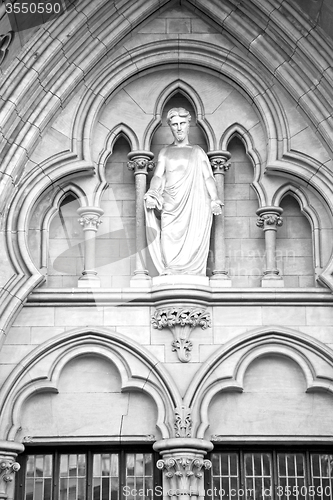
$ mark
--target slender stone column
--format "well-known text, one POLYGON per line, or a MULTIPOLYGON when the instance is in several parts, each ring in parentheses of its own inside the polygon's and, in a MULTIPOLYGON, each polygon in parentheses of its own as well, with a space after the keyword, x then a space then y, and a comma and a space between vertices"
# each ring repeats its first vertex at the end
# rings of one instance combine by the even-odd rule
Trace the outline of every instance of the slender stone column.
POLYGON ((265 237, 266 268, 263 273, 262 282, 262 287, 283 287, 284 285, 283 279, 279 274, 279 270, 277 269, 276 256, 276 238, 277 228, 283 225, 283 220, 281 216, 283 209, 279 207, 262 207, 255 212, 258 214, 257 226, 263 228, 265 237))
POLYGON ((136 267, 133 278, 131 280, 131 286, 145 286, 150 285, 151 278, 148 275, 148 271, 146 268, 146 250, 147 244, 146 240, 144 202, 144 196, 146 192, 147 179, 148 171, 153 169, 154 165, 153 161, 154 155, 152 152, 146 151, 133 151, 128 154, 128 168, 134 172, 135 179, 136 199, 136 267))
POLYGON ((205 496, 204 485, 204 469, 211 469, 211 462, 204 458, 208 451, 213 450, 213 445, 210 441, 194 438, 171 438, 155 442, 153 448, 161 454, 162 458, 156 464, 157 468, 163 471, 163 500, 194 500, 204 500, 205 496))
POLYGON ((96 235, 97 230, 102 221, 100 219, 104 212, 102 209, 95 207, 82 207, 77 210, 80 217, 78 221, 83 228, 84 234, 84 269, 78 283, 78 287, 100 287, 100 282, 95 269, 95 257, 96 235))
POLYGON ((20 469, 20 465, 16 461, 17 454, 24 451, 24 444, 18 443, 11 441, 0 441, 0 500, 12 500, 14 496, 14 483, 15 473, 20 469))
MULTIPOLYGON (((214 217, 213 228, 213 259, 214 267, 212 272, 211 283, 212 286, 231 286, 231 282, 226 267, 225 242, 225 233, 224 229, 225 221, 224 208, 221 215, 214 217)), ((207 153, 211 164, 216 182, 219 199, 224 203, 224 179, 225 173, 229 170, 231 154, 227 151, 221 150, 213 151, 207 153)))

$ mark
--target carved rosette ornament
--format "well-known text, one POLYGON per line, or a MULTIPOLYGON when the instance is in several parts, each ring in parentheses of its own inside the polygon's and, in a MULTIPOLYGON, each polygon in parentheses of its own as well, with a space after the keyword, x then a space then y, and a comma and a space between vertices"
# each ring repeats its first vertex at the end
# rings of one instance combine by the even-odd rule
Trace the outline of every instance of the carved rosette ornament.
POLYGON ((159 459, 156 464, 157 468, 165 472, 165 476, 169 483, 167 491, 167 496, 182 496, 183 499, 187 494, 190 498, 201 496, 200 490, 203 477, 202 469, 210 469, 212 465, 211 461, 207 459, 188 457, 184 456, 182 457, 159 459))
POLYGON ((195 327, 199 326, 204 330, 211 326, 210 314, 205 309, 193 308, 172 308, 168 309, 157 309, 151 318, 153 328, 158 329, 169 328, 173 334, 174 338, 172 345, 172 351, 177 352, 179 360, 183 362, 189 362, 191 358, 190 352, 192 349, 193 345, 189 338, 192 331, 195 327))

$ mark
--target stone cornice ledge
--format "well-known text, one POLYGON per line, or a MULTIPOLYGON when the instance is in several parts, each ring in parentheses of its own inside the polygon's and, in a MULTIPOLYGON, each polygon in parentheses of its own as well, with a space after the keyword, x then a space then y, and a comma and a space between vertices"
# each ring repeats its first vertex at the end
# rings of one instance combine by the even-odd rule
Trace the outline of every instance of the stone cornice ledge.
POLYGON ((184 286, 177 286, 163 286, 150 289, 145 288, 99 289, 72 288, 64 289, 46 288, 38 289, 30 294, 26 302, 26 306, 87 306, 95 304, 104 305, 126 305, 131 306, 144 305, 159 306, 177 304, 184 302, 191 304, 207 306, 211 305, 240 304, 254 305, 269 304, 278 305, 282 304, 295 305, 333 305, 333 295, 330 290, 322 288, 269 288, 265 289, 259 288, 241 288, 213 289, 206 286, 189 288, 184 286))

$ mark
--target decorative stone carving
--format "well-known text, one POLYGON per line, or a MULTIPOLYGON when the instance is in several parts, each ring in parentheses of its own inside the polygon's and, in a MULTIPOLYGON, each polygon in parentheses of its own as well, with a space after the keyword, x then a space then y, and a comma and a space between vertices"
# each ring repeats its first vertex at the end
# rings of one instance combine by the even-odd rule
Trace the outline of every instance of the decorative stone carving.
POLYGON ((217 216, 222 214, 222 203, 218 197, 217 189, 207 155, 199 146, 190 144, 188 137, 191 117, 189 112, 183 108, 171 108, 167 115, 167 121, 174 138, 173 143, 161 149, 158 159, 157 166, 148 191, 144 197, 146 213, 147 239, 151 256, 155 266, 160 275, 187 275, 206 276, 207 259, 209 250, 211 228, 213 215, 217 216))
POLYGON ((204 496, 204 476, 203 471, 211 468, 211 462, 205 458, 206 454, 213 449, 213 444, 209 441, 203 439, 191 438, 171 438, 169 439, 163 439, 154 443, 153 448, 160 453, 162 457, 156 464, 157 468, 163 471, 163 499, 170 497, 173 499, 181 497, 184 500, 193 500, 196 498, 203 500, 204 496))
POLYGON ((179 360, 183 362, 189 362, 191 358, 190 352, 192 349, 193 345, 189 338, 192 331, 195 327, 199 326, 204 330, 211 326, 210 314, 205 309, 195 308, 172 308, 168 309, 157 309, 152 317, 152 327, 160 330, 166 327, 170 329, 174 337, 172 344, 172 351, 177 352, 179 360))
POLYGON ((2 461, 1 463, 0 461, 0 481, 2 480, 6 482, 11 482, 15 473, 16 472, 20 470, 20 466, 19 463, 15 462, 6 461, 2 461))
POLYGON ((12 441, 0 441, 0 500, 6 500, 9 498, 13 498, 14 494, 14 481, 15 473, 20 469, 20 465, 16 461, 17 454, 24 450, 24 444, 12 441))
POLYGON ((175 410, 175 437, 191 437, 192 433, 192 426, 191 409, 183 407, 175 410))
MULTIPOLYGON (((133 160, 127 162, 127 166, 129 169, 134 171, 134 175, 140 174, 141 173, 145 175, 148 175, 148 171, 153 169, 155 165, 153 161, 149 160, 149 158, 142 156, 135 156, 133 160)), ((147 152, 142 152, 143 155, 147 155, 147 152)), ((128 156, 132 155, 132 159, 133 157, 133 153, 128 153, 130 154, 128 156)), ((136 155, 139 153, 137 152, 134 153, 136 155)))
POLYGON ((212 151, 208 153, 208 155, 213 171, 214 175, 218 174, 222 174, 229 170, 229 169, 231 165, 230 161, 231 155, 228 151, 212 151))
POLYGON ((97 230, 99 226, 102 222, 99 215, 88 214, 84 214, 77 220, 84 229, 90 229, 97 230))
POLYGON ((270 226, 275 225, 279 227, 283 225, 283 221, 282 217, 281 217, 276 214, 264 214, 258 218, 256 224, 258 227, 263 228, 265 224, 269 225, 270 226))
POLYGON ((194 458, 186 455, 182 457, 161 459, 156 463, 157 468, 165 472, 165 476, 169 481, 168 496, 181 495, 183 499, 185 494, 192 498, 201 496, 200 492, 200 488, 203 477, 202 469, 210 469, 212 465, 210 460, 201 458, 194 458))
POLYGON ((9 31, 8 33, 4 35, 0 35, 0 65, 2 64, 8 52, 8 50, 13 38, 13 31, 9 31))

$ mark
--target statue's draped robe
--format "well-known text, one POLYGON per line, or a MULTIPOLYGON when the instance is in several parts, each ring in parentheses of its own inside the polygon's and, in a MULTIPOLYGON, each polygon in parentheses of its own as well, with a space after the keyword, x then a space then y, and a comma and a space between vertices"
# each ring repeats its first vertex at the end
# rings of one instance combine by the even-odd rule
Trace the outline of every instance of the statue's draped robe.
POLYGON ((210 169, 204 168, 204 162, 210 162, 203 150, 198 146, 193 146, 183 177, 174 184, 170 186, 162 188, 161 196, 156 197, 158 208, 161 212, 161 221, 156 216, 154 210, 146 209, 147 239, 150 253, 155 266, 160 274, 183 274, 206 275, 206 269, 210 238, 210 234, 212 222, 211 201, 208 193, 204 176, 210 169))

